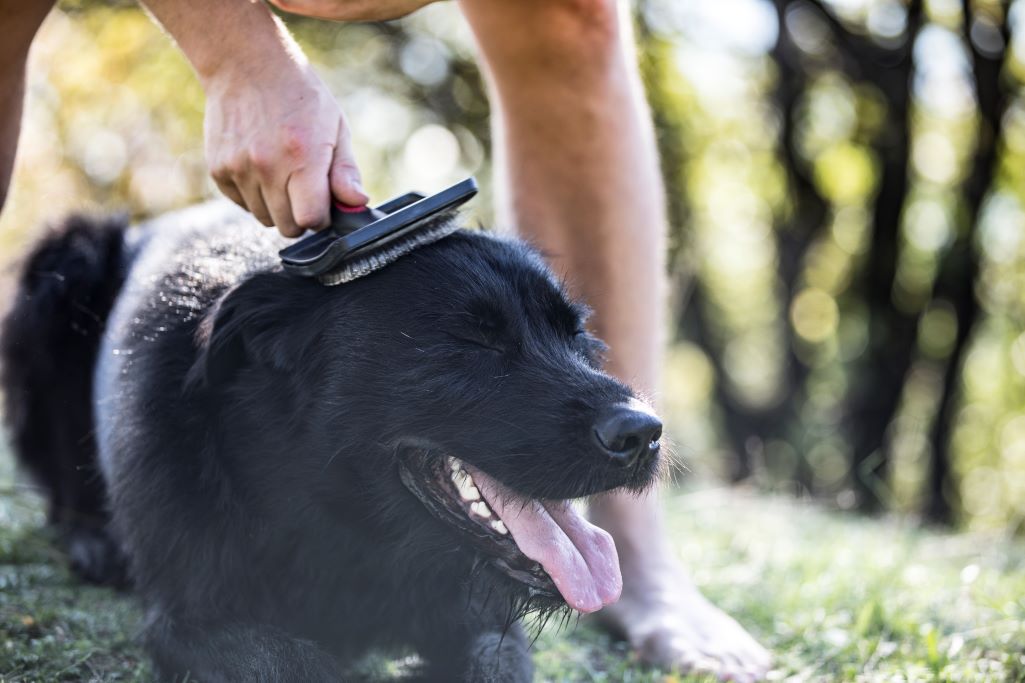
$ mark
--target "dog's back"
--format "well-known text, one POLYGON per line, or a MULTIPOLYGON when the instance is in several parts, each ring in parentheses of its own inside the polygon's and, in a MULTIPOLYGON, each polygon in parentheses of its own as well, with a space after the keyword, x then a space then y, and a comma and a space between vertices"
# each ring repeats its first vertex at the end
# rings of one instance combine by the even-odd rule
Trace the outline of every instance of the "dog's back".
MULTIPOLYGON (((124 411, 124 388, 118 380, 134 372, 135 351, 140 346, 152 347, 164 344, 168 335, 188 339, 188 348, 203 317, 222 294, 252 273, 273 268, 277 262, 274 256, 285 242, 255 221, 248 213, 225 201, 213 201, 168 214, 131 229, 128 235, 132 257, 115 304, 110 312, 96 359, 94 395, 96 436, 99 443, 99 466, 109 483, 111 454, 119 451, 109 443, 124 411)), ((176 347, 175 357, 190 363, 192 358, 176 347)), ((177 374, 165 372, 174 381, 181 380, 177 374)))

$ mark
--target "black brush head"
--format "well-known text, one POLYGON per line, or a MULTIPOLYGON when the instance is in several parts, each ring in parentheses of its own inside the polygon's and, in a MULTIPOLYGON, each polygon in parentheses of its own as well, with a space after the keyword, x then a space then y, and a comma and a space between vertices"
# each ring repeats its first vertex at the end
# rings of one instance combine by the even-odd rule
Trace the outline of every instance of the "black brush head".
POLYGON ((442 238, 456 229, 455 220, 437 220, 441 216, 449 217, 452 211, 477 194, 478 186, 472 177, 431 196, 409 193, 374 208, 332 206, 332 223, 329 228, 304 238, 279 252, 284 269, 288 272, 305 277, 315 277, 325 284, 339 284, 373 272, 418 247, 442 238))

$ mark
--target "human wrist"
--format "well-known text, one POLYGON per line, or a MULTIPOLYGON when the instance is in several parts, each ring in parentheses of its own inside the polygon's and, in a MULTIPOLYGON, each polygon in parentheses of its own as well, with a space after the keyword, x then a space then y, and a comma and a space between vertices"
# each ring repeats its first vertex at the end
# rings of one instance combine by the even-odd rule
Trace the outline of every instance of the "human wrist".
POLYGON ((284 73, 293 76, 306 73, 308 66, 306 58, 294 43, 283 27, 275 27, 248 35, 233 34, 228 41, 213 41, 188 56, 199 79, 206 89, 223 86, 243 80, 251 81, 255 79, 269 80, 284 73))
POLYGON ((286 50, 276 50, 271 49, 255 54, 230 53, 224 58, 209 57, 202 68, 193 63, 193 65, 205 93, 210 97, 244 88, 251 90, 277 83, 297 83, 304 82, 312 72, 310 66, 301 55, 297 56, 286 50))

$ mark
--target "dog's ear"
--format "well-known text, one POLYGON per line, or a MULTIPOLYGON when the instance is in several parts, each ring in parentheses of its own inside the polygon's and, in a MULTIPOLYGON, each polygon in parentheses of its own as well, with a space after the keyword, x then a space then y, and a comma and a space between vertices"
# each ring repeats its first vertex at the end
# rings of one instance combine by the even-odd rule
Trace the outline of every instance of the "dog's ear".
POLYGON ((317 305, 318 286, 308 287, 303 283, 280 273, 264 273, 252 277, 223 294, 201 322, 196 335, 198 350, 197 357, 185 380, 186 389, 219 385, 228 381, 243 367, 257 366, 287 372, 297 369, 308 349, 314 345, 320 331, 309 323, 311 309, 317 305))

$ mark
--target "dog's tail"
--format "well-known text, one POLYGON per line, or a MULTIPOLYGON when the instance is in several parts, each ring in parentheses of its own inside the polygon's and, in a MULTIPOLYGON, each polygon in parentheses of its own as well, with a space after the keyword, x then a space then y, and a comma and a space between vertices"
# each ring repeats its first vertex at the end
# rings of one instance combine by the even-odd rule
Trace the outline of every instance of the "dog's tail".
POLYGON ((90 582, 121 584, 125 578, 123 558, 107 531, 106 490, 98 467, 92 403, 94 368, 106 321, 125 278, 125 222, 120 220, 96 220, 73 215, 34 246, 19 273, 12 306, 0 328, 0 382, 4 395, 5 421, 18 460, 45 489, 49 500, 49 518, 65 542, 73 571, 90 582))

